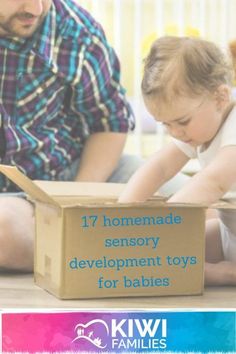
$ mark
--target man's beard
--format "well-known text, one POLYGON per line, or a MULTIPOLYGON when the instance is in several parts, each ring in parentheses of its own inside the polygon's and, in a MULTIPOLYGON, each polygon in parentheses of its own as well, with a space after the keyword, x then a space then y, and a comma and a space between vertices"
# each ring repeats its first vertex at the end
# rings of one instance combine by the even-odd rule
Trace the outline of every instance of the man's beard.
POLYGON ((28 13, 19 13, 21 14, 16 14, 12 16, 5 22, 4 23, 4 19, 0 14, 0 38, 1 36, 8 37, 15 37, 26 38, 31 36, 37 29, 41 24, 46 14, 44 13, 36 19, 38 20, 36 22, 31 25, 24 24, 19 21, 22 20, 27 20, 34 19, 34 16, 28 13))

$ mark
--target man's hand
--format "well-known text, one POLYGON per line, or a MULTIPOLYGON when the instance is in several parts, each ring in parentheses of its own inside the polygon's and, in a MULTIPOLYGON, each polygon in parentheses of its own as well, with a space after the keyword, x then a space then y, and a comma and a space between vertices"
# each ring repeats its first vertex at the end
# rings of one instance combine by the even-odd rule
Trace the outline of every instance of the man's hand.
POLYGON ((105 182, 110 176, 116 167, 122 153, 126 140, 126 134, 122 133, 106 132, 92 134, 87 140, 82 154, 78 174, 75 181, 94 182, 105 182))

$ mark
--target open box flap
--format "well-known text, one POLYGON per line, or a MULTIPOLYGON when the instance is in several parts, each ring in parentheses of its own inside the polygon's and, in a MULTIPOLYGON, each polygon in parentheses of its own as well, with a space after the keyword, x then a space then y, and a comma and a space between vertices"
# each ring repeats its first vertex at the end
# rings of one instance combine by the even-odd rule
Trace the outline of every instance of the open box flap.
POLYGON ((210 206, 210 208, 217 209, 236 209, 236 203, 229 200, 223 199, 222 199, 217 202, 216 202, 210 206))
MULTIPOLYGON (((118 207, 117 200, 125 188, 126 184, 122 183, 89 182, 63 181, 49 181, 35 180, 34 183, 51 196, 63 207, 74 207, 81 206, 86 207, 99 206, 118 207)), ((155 203, 156 206, 165 205, 167 199, 157 193, 149 199, 148 202, 119 203, 119 206, 126 207, 130 207, 137 206, 142 207, 143 205, 147 206, 155 203)))
POLYGON ((49 181, 35 180, 34 182, 39 188, 43 190, 49 195, 53 197, 75 198, 82 198, 86 197, 90 198, 94 197, 103 198, 118 198, 125 186, 125 184, 117 183, 88 182, 64 181, 49 181))
POLYGON ((19 170, 17 167, 13 166, 4 165, 0 164, 0 172, 1 172, 18 186, 32 198, 32 199, 59 207, 60 207, 60 204, 58 203, 44 191, 26 176, 21 172, 19 170))

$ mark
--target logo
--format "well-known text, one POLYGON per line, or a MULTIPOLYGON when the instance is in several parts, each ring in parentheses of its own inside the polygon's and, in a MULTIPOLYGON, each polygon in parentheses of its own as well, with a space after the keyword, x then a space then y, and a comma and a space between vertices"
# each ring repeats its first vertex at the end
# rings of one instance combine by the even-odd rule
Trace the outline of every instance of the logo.
POLYGON ((108 337, 109 333, 109 329, 107 324, 105 321, 98 319, 94 319, 96 320, 92 320, 85 324, 80 323, 76 325, 75 329, 77 336, 73 339, 72 343, 76 341, 83 339, 89 342, 98 348, 102 349, 106 348, 107 344, 104 344, 104 340, 102 340, 102 334, 108 337))
POLYGON ((94 319, 84 324, 80 323, 75 326, 76 337, 73 339, 72 343, 84 340, 90 343, 94 346, 100 349, 103 349, 107 347, 108 350, 119 350, 131 349, 135 350, 154 349, 162 350, 167 348, 167 319, 162 318, 157 319, 149 318, 125 318, 121 319, 113 318, 106 321, 99 319, 94 319))
POLYGON ((167 319, 156 319, 148 318, 150 319, 140 318, 123 319, 118 321, 116 319, 111 319, 111 347, 113 350, 118 349, 118 350, 133 349, 133 350, 156 349, 160 350, 162 349, 166 349, 167 345, 166 341, 167 337, 167 319))

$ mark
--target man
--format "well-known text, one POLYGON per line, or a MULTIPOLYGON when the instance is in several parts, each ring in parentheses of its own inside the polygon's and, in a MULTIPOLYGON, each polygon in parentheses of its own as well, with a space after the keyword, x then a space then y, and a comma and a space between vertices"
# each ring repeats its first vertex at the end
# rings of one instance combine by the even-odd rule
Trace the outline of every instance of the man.
MULTIPOLYGON (((135 127, 130 107, 125 98, 124 90, 120 85, 120 70, 118 60, 113 50, 107 42, 101 26, 73 0, 1 0, 0 5, 0 162, 4 164, 15 165, 31 179, 60 180, 126 182, 140 164, 140 160, 136 158, 120 157, 125 143, 127 131, 135 127)), ((2 175, 0 175, 0 268, 14 269, 31 271, 33 267, 34 212, 32 206, 21 193, 11 194, 18 191, 17 187, 2 175)))

